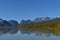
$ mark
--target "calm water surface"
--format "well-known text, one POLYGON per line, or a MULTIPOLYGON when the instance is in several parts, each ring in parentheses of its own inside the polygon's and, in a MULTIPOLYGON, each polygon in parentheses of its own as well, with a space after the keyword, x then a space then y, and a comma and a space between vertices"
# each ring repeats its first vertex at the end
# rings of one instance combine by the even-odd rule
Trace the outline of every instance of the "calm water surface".
MULTIPOLYGON (((48 30, 35 30, 31 31, 33 30, 29 30, 17 29, 10 28, 6 29, 8 28, 2 28, 4 29, 0 29, 0 40, 60 40, 60 38, 59 33, 57 33, 53 31, 53 33, 48 30)), ((58 30, 58 32, 59 32, 59 31, 58 30)))

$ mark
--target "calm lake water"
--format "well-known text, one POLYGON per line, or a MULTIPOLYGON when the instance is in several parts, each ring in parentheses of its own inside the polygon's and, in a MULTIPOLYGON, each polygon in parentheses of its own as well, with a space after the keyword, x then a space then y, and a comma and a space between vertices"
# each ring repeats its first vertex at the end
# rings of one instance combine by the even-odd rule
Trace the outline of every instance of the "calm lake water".
POLYGON ((58 30, 55 32, 53 31, 53 33, 49 31, 51 30, 30 30, 20 29, 8 28, 2 28, 4 29, 0 29, 0 40, 60 40, 60 38, 59 33, 56 33, 56 32, 60 32, 58 30))

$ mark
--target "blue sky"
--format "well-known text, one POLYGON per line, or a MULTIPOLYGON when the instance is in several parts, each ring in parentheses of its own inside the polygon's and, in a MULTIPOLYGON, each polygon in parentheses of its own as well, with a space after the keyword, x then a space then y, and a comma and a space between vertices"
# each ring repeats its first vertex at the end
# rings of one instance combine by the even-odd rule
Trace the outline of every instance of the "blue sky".
POLYGON ((39 17, 44 17, 42 16, 46 17, 44 16, 53 17, 60 17, 60 0, 0 0, 0 18, 2 18, 8 20, 12 19, 20 21, 20 20, 25 19, 31 19, 39 17))

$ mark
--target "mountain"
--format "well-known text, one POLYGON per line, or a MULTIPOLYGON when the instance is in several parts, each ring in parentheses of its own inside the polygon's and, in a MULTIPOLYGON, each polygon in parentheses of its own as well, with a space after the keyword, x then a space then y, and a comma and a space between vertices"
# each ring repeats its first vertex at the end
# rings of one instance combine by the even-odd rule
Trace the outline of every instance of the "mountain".
POLYGON ((43 23, 47 23, 47 21, 50 22, 50 20, 52 24, 53 23, 57 21, 57 22, 60 22, 59 19, 60 21, 60 18, 53 18, 53 19, 49 17, 39 17, 41 18, 36 18, 32 20, 21 20, 21 22, 19 23, 15 20, 7 20, 9 21, 1 19, 0 20, 0 26, 9 26, 22 25, 27 25, 25 24, 29 25, 28 24, 40 23, 40 24, 43 23))
POLYGON ((39 17, 41 18, 36 18, 32 20, 22 20, 20 24, 23 25, 23 24, 27 24, 38 23, 50 20, 52 19, 48 17, 39 17))
POLYGON ((1 19, 0 20, 0 26, 11 26, 11 24, 7 22, 9 21, 1 19))
POLYGON ((37 22, 42 22, 47 21, 52 19, 48 17, 39 17, 41 18, 36 18, 32 21, 39 23, 37 22))
POLYGON ((12 26, 8 21, 4 20, 4 21, 1 22, 6 26, 12 26))
POLYGON ((22 20, 20 23, 20 25, 29 24, 33 21, 29 20, 22 20))
POLYGON ((20 24, 15 20, 9 20, 8 23, 10 23, 12 26, 20 24))
POLYGON ((0 26, 12 26, 20 24, 16 21, 14 20, 9 20, 9 21, 1 19, 0 20, 0 26))

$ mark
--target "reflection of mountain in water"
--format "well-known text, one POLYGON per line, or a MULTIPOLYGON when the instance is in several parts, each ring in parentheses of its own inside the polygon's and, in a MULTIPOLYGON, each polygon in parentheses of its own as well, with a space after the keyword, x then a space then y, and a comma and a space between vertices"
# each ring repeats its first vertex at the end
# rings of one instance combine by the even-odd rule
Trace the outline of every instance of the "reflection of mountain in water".
POLYGON ((16 34, 19 30, 21 33, 22 34, 29 34, 27 35, 33 34, 39 36, 47 36, 47 37, 52 35, 59 36, 60 36, 60 30, 53 30, 55 29, 49 30, 42 30, 44 29, 40 30, 35 29, 37 30, 35 30, 31 29, 33 30, 28 29, 16 28, 0 28, 0 35, 7 34, 7 33, 10 34, 16 34))
POLYGON ((18 32, 18 29, 8 28, 1 28, 0 31, 0 35, 7 34, 7 33, 12 34, 14 34, 18 32))
POLYGON ((32 29, 20 29, 21 33, 24 34, 29 34, 27 35, 32 34, 34 34, 38 36, 47 36, 47 37, 52 35, 56 36, 60 36, 60 30, 58 29, 45 29, 47 30, 41 29, 40 30, 34 29, 36 30, 32 29))
POLYGON ((29 34, 34 34, 38 36, 50 36, 51 34, 49 30, 30 30, 20 29, 20 30, 22 34, 26 34, 31 35, 29 34))

